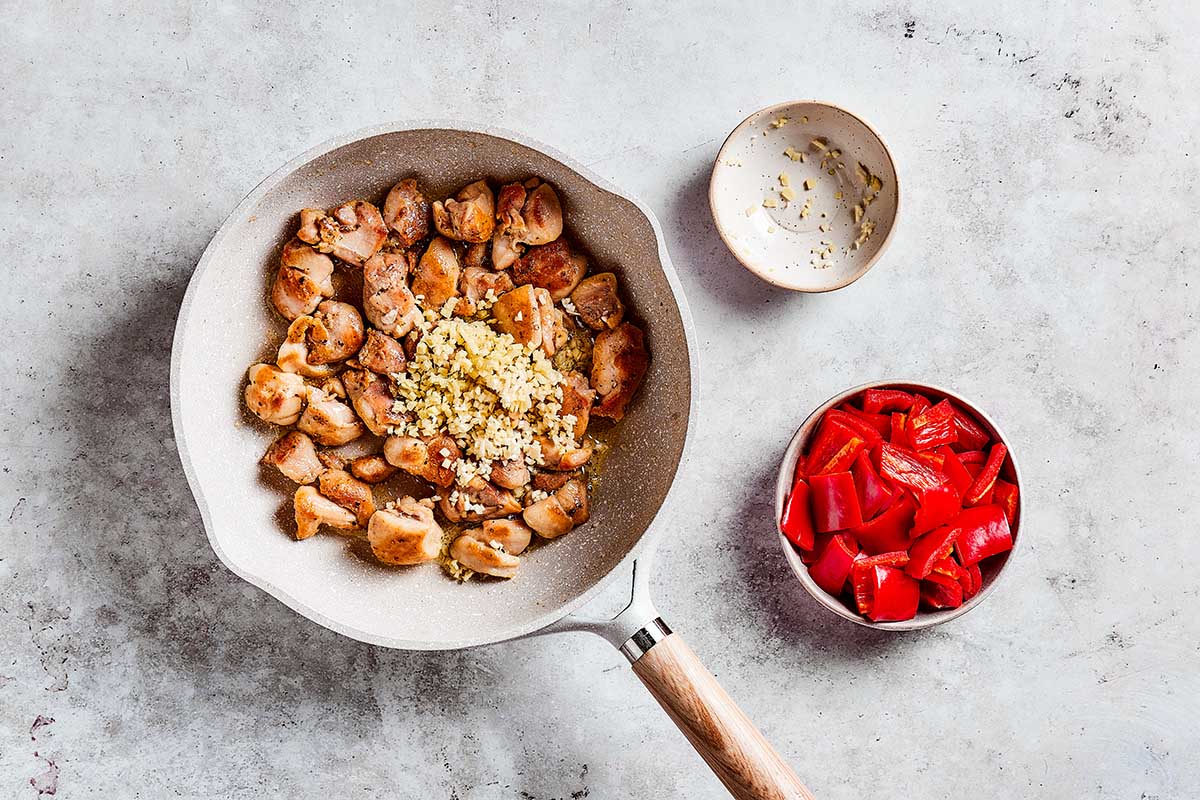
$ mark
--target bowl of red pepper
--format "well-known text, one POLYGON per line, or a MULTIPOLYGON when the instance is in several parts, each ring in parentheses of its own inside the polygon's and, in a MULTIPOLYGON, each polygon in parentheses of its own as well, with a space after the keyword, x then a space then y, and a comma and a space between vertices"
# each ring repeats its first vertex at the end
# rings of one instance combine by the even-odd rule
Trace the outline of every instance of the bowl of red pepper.
POLYGON ((880 381, 848 389, 827 400, 807 418, 791 440, 780 469, 776 499, 776 522, 785 557, 803 586, 819 603, 845 619, 865 626, 895 630, 916 630, 955 619, 979 604, 994 587, 1016 546, 1022 505, 1021 479, 1015 458, 999 427, 970 400, 941 387, 902 381, 880 381))

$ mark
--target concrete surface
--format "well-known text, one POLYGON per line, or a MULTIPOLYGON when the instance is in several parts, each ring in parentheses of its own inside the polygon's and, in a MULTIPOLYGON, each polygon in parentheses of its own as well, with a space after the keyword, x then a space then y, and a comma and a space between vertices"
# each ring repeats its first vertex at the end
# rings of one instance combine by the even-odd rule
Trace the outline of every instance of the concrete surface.
POLYGON ((536 7, 489 4, 361 10, 143 2, 104 12, 88 4, 7 5, 0 65, 4 349, 0 353, 0 797, 128 797, 717 798, 719 787, 606 643, 580 635, 527 641, 443 656, 390 652, 343 639, 302 619, 224 571, 208 548, 174 451, 167 399, 167 365, 176 308, 202 247, 238 198, 285 159, 337 132, 393 117, 464 116, 524 131, 571 153, 648 202, 659 214, 695 312, 702 343, 703 415, 686 501, 671 509, 655 588, 661 607, 821 798, 904 797, 1187 798, 1200 786, 1200 620, 1197 614, 1197 290, 1198 6, 1187 3, 998 3, 766 4, 736 11, 660 4, 536 7), (777 552, 769 512, 771 473, 789 435, 811 406, 847 385, 890 374, 945 383, 981 400, 1013 437, 1028 478, 1027 546, 997 594, 963 620, 920 635, 879 635, 832 618, 801 594, 777 552), (832 99, 867 116, 894 146, 905 189, 903 219, 886 259, 855 286, 829 296, 788 296, 750 277, 723 251, 706 211, 706 172, 725 133, 754 108, 803 95, 832 99))

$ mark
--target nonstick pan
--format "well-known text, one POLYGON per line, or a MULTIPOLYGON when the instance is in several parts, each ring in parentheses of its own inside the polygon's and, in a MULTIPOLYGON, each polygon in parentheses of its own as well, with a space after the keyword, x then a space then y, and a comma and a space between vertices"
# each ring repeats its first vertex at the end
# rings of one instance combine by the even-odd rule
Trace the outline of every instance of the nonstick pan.
POLYGON ((172 353, 171 396, 177 447, 212 546, 226 567, 310 619, 344 635, 381 646, 419 650, 445 650, 490 644, 536 633, 580 630, 602 635, 628 657, 635 672, 734 796, 741 798, 809 798, 796 776, 710 675, 686 644, 660 619, 648 596, 646 558, 658 515, 683 458, 696 411, 696 353, 690 318, 657 223, 650 211, 561 154, 512 133, 437 120, 377 126, 326 142, 287 163, 246 197, 217 232, 199 262, 182 303, 172 353), (642 389, 615 434, 588 524, 525 557, 517 579, 456 584, 435 568, 388 568, 353 555, 343 537, 322 534, 299 543, 282 534, 280 520, 287 517, 291 498, 257 464, 274 433, 240 408, 246 366, 268 355, 285 330, 265 301, 267 284, 281 244, 293 233, 300 207, 327 207, 354 197, 379 198, 398 178, 416 175, 434 196, 443 196, 483 176, 501 182, 537 175, 558 186, 569 230, 598 266, 616 272, 631 307, 643 323, 652 362, 642 389), (593 618, 575 613, 631 564, 634 577, 630 605, 612 619, 593 618))

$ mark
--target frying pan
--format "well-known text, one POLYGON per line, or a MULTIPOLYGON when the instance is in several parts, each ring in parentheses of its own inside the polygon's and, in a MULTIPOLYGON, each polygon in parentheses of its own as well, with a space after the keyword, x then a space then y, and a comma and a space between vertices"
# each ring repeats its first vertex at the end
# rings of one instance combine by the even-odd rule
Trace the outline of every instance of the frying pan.
POLYGON ((690 315, 652 212, 566 157, 516 134, 442 120, 376 126, 325 142, 285 165, 248 194, 219 229, 198 263, 181 306, 172 352, 171 399, 176 442, 212 548, 229 569, 310 619, 348 637, 388 647, 428 651, 472 647, 545 632, 587 631, 604 637, 626 655, 638 676, 733 795, 739 798, 807 798, 811 795, 685 644, 660 618, 649 597, 647 557, 657 515, 669 494, 697 412, 696 355, 690 315), (343 537, 323 535, 299 543, 282 534, 280 521, 288 517, 290 494, 266 475, 257 462, 275 433, 242 410, 240 396, 247 366, 269 356, 285 329, 264 300, 280 245, 293 234, 298 208, 331 206, 354 197, 380 198, 398 178, 417 175, 432 196, 445 196, 481 176, 504 182, 538 175, 557 186, 569 229, 598 267, 616 272, 631 307, 643 323, 652 360, 643 386, 611 440, 612 450, 592 503, 592 519, 575 531, 524 558, 517 579, 456 584, 434 567, 390 568, 353 555, 343 537), (629 606, 610 620, 575 613, 630 566, 634 577, 629 606))

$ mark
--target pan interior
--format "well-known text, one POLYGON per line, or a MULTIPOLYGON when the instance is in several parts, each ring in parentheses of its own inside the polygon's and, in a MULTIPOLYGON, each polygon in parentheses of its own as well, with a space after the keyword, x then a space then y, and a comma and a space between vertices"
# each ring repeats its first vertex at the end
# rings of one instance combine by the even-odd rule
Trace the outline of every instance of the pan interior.
POLYGON ((683 452, 690 410, 691 377, 684 321, 669 283, 654 226, 635 203, 600 187, 571 168, 529 146, 485 133, 430 128, 382 133, 340 146, 263 185, 217 235, 193 279, 177 330, 172 388, 179 447, 214 547, 228 567, 319 623, 364 641, 416 649, 451 648, 502 640, 534 630, 556 619, 615 568, 642 537, 666 497, 683 452), (592 258, 592 270, 617 273, 628 305, 645 330, 652 363, 627 416, 616 429, 588 524, 524 557, 517 579, 455 584, 436 565, 390 569, 356 555, 343 537, 325 533, 299 543, 290 536, 290 488, 270 478, 257 461, 279 430, 257 421, 240 407, 247 366, 268 356, 286 329, 264 298, 282 245, 294 232, 301 207, 327 207, 358 196, 378 202, 396 180, 415 175, 432 197, 443 197, 481 176, 502 182, 538 175, 556 185, 563 202, 568 231, 592 258))

